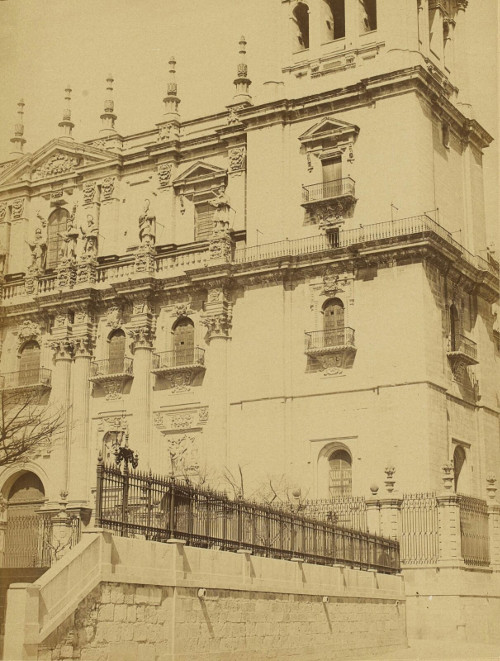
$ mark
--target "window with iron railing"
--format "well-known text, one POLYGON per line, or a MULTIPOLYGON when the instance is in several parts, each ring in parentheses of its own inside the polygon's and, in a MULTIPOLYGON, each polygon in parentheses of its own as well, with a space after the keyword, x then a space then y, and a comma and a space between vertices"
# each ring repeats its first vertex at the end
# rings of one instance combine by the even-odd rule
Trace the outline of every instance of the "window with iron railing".
POLYGON ((94 361, 91 364, 91 377, 96 377, 118 375, 133 375, 133 359, 124 356, 120 361, 109 359, 94 361))
POLYGON ((328 330, 314 331, 309 331, 305 333, 306 339, 306 350, 325 349, 330 347, 355 346, 354 339, 354 329, 346 327, 328 330))
POLYGON ((0 378, 0 389, 19 388, 34 386, 39 386, 50 387, 51 383, 51 370, 39 367, 32 369, 27 369, 3 374, 0 378))
POLYGON ((346 196, 354 197, 355 193, 355 182, 350 176, 345 178, 335 179, 311 185, 303 186, 302 197, 302 203, 306 204, 328 200, 346 196))
POLYGON ((153 369, 156 370, 168 369, 188 365, 193 365, 204 366, 204 358, 205 350, 199 347, 193 347, 189 355, 182 349, 175 349, 170 351, 153 354, 153 369))

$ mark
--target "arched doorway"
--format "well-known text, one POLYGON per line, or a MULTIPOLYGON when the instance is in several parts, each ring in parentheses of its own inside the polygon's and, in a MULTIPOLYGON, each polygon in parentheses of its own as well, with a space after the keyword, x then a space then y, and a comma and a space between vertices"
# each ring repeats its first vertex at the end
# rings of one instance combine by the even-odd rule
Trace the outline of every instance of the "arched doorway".
POLYGON ((325 346, 335 346, 344 344, 344 307, 342 301, 337 298, 326 301, 323 307, 323 326, 325 338, 325 346))
POLYGON ((192 320, 186 317, 183 317, 177 321, 173 329, 173 340, 175 363, 176 366, 188 365, 194 363, 194 325, 192 320))
POLYGON ((352 462, 351 457, 347 451, 342 449, 334 451, 328 458, 329 469, 329 494, 330 498, 335 498, 351 496, 352 492, 352 462))
POLYGON ((36 513, 45 500, 45 491, 41 481, 33 472, 25 472, 18 477, 10 488, 7 499, 7 517, 5 533, 4 567, 38 567, 43 566, 43 558, 44 518, 36 513))

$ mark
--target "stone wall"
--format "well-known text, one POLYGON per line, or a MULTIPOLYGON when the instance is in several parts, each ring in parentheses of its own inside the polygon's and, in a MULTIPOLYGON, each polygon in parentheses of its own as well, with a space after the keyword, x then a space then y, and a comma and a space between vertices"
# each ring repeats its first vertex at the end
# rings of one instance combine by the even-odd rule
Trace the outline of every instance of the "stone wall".
MULTIPOLYGON (((54 661, 77 659, 84 661, 187 661, 193 659, 227 660, 296 659, 300 661, 341 658, 364 658, 376 653, 380 655, 406 644, 405 597, 402 577, 338 566, 330 567, 253 556, 245 552, 236 553, 187 547, 180 543, 165 544, 112 537, 108 532, 94 539, 101 544, 97 581, 83 580, 91 588, 71 606, 71 586, 78 590, 75 580, 67 578, 88 564, 75 547, 63 560, 32 586, 17 585, 8 592, 6 658, 54 661), (64 595, 58 585, 64 586, 68 593, 64 595)), ((87 553, 95 553, 96 545, 86 542, 87 553)))

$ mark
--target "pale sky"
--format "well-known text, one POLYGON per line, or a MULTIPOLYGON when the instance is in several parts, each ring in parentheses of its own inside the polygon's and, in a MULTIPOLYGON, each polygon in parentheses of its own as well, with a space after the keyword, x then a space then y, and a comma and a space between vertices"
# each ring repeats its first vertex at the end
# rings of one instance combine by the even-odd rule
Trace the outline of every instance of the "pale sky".
MULTIPOLYGON (((73 89, 72 118, 75 123, 74 136, 77 141, 98 137, 107 76, 111 72, 115 79, 115 111, 118 116, 116 128, 123 135, 152 128, 161 118, 166 87, 169 56, 176 55, 181 117, 186 119, 222 110, 232 99, 240 36, 244 34, 248 42, 248 60, 252 94, 257 95, 263 81, 281 79, 278 36, 281 4, 279 0, 0 0, 0 75, 2 82, 0 98, 0 162, 9 158, 18 99, 25 99, 25 152, 32 152, 60 133, 57 124, 61 119, 64 106, 64 88, 69 82, 73 89)), ((497 0, 470 0, 467 11, 472 90, 476 116, 496 139, 498 134, 497 0)), ((498 187, 497 143, 485 157, 488 214, 494 213, 498 187)))

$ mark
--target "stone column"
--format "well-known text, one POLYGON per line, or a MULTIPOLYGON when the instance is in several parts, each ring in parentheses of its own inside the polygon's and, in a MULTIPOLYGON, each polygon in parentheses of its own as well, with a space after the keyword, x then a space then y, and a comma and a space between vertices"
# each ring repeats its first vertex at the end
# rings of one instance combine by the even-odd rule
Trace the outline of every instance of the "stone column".
POLYGON ((89 496, 89 469, 90 453, 89 442, 90 432, 89 427, 90 385, 89 381, 92 343, 89 335, 74 339, 74 360, 72 384, 72 414, 70 460, 69 465, 70 489, 70 499, 82 505, 87 503, 89 496))
POLYGON ((401 534, 401 526, 400 517, 402 498, 395 491, 395 481, 392 477, 396 469, 392 466, 385 467, 386 478, 385 483, 387 495, 379 499, 380 509, 380 535, 399 541, 401 534))
POLYGON ((469 92, 468 59, 467 42, 468 42, 466 33, 467 21, 465 11, 468 4, 468 0, 457 0, 457 11, 455 19, 454 34, 454 63, 455 67, 454 76, 455 83, 458 88, 458 104, 461 110, 467 117, 471 117, 472 110, 470 105, 469 92))
POLYGON ((71 367, 73 351, 73 343, 68 337, 58 339, 54 339, 50 342, 50 346, 54 353, 55 366, 52 377, 52 383, 51 402, 54 409, 59 410, 62 418, 61 429, 55 442, 53 456, 60 468, 60 479, 59 486, 64 492, 68 490, 69 476, 70 430, 71 390, 71 367))
POLYGON ((227 422, 228 410, 228 342, 230 336, 232 313, 232 305, 229 299, 229 281, 225 279, 210 281, 208 288, 208 296, 206 306, 206 313, 201 322, 207 329, 208 340, 210 345, 207 359, 206 390, 209 398, 208 447, 206 447, 206 457, 210 457, 210 463, 220 468, 228 466, 230 461, 229 455, 227 422))
POLYGON ((490 568, 494 571, 500 571, 500 505, 496 499, 496 495, 497 489, 496 485, 497 479, 495 474, 491 473, 487 475, 488 511, 489 541, 490 563, 490 568))
POLYGON ((369 533, 377 535, 381 535, 380 514, 380 502, 377 496, 379 488, 377 485, 372 485, 370 489, 372 496, 366 499, 367 528, 369 533))
POLYGON ((4 499, 3 494, 0 493, 0 568, 4 566, 5 548, 5 541, 7 522, 7 501, 4 499))
POLYGON ((129 334, 132 339, 131 347, 134 357, 133 371, 134 377, 131 392, 131 400, 133 408, 132 433, 130 440, 131 447, 138 453, 141 465, 141 470, 147 470, 151 468, 151 421, 152 353, 154 337, 154 319, 149 302, 145 299, 134 301, 133 312, 129 334))
POLYGON ((463 565, 463 561, 461 553, 460 512, 458 495, 451 491, 453 483, 453 463, 449 462, 443 466, 443 481, 444 489, 442 493, 437 496, 438 508, 439 542, 439 554, 438 565, 443 567, 458 567, 463 565))

